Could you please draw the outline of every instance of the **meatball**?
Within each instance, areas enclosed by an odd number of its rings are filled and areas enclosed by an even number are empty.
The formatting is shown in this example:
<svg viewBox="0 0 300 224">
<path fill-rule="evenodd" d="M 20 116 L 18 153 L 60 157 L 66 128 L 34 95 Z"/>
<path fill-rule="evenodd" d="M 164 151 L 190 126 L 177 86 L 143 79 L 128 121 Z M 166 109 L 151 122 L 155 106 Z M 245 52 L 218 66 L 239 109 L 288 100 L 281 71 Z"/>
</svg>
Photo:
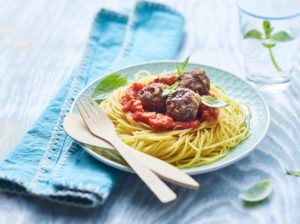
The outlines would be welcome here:
<svg viewBox="0 0 300 224">
<path fill-rule="evenodd" d="M 165 84 L 159 83 L 152 83 L 150 84 L 139 91 L 137 95 L 137 99 L 141 100 L 143 106 L 146 110 L 158 112 L 165 112 L 166 110 L 166 98 L 165 100 L 162 96 L 162 93 L 167 86 Z"/>
<path fill-rule="evenodd" d="M 196 69 L 189 72 L 185 72 L 179 75 L 178 82 L 179 86 L 187 88 L 199 93 L 201 95 L 206 95 L 209 93 L 210 87 L 210 81 L 204 70 L 200 69 Z"/>
<path fill-rule="evenodd" d="M 166 101 L 167 109 L 167 115 L 171 117 L 176 121 L 187 121 L 196 119 L 197 117 L 200 101 L 200 97 L 198 94 L 191 90 L 186 88 L 179 87 L 170 93 Z"/>
</svg>

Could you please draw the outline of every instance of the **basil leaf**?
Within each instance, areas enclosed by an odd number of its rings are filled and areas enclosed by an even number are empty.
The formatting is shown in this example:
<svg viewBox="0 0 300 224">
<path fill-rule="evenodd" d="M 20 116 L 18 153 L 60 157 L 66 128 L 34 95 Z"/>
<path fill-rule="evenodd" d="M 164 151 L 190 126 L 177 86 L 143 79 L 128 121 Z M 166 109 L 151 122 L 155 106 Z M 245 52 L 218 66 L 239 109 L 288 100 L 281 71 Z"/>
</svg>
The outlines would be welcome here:
<svg viewBox="0 0 300 224">
<path fill-rule="evenodd" d="M 272 28 L 270 22 L 266 20 L 264 21 L 263 22 L 263 27 L 266 37 L 266 39 L 269 39 L 270 37 L 270 35 L 274 28 Z"/>
<path fill-rule="evenodd" d="M 294 38 L 290 36 L 287 32 L 283 31 L 280 31 L 270 36 L 270 39 L 274 40 L 272 41 L 284 42 L 293 40 Z"/>
<path fill-rule="evenodd" d="M 190 59 L 189 55 L 182 64 L 180 69 L 177 65 L 177 71 L 178 75 L 179 75 L 184 72 L 187 65 L 188 65 L 189 57 Z"/>
<path fill-rule="evenodd" d="M 300 171 L 297 171 L 285 169 L 286 173 L 286 174 L 298 177 L 300 177 Z"/>
<path fill-rule="evenodd" d="M 209 107 L 219 108 L 229 106 L 227 105 L 230 105 L 225 102 L 221 100 L 214 97 L 208 96 L 202 96 L 201 99 L 202 103 Z"/>
<path fill-rule="evenodd" d="M 262 43 L 264 47 L 268 48 L 272 48 L 276 46 L 276 44 L 270 44 Z"/>
<path fill-rule="evenodd" d="M 165 89 L 164 90 L 162 93 L 162 97 L 164 98 L 168 96 L 170 93 L 171 92 L 177 88 L 178 86 L 178 82 L 175 82 L 174 84 Z"/>
<path fill-rule="evenodd" d="M 92 92 L 92 97 L 99 103 L 104 100 L 108 98 L 114 90 L 120 87 L 128 84 L 127 75 L 117 74 L 111 74 L 100 81 L 98 85 L 96 87 L 93 93 Z"/>
<path fill-rule="evenodd" d="M 251 30 L 244 35 L 244 39 L 251 38 L 258 39 L 262 39 L 262 33 L 260 31 L 256 30 Z"/>
<path fill-rule="evenodd" d="M 261 201 L 269 197 L 272 192 L 272 179 L 267 180 L 262 182 L 260 182 L 254 185 L 244 193 L 239 195 L 240 196 L 238 197 L 247 202 L 256 202 Z"/>
</svg>

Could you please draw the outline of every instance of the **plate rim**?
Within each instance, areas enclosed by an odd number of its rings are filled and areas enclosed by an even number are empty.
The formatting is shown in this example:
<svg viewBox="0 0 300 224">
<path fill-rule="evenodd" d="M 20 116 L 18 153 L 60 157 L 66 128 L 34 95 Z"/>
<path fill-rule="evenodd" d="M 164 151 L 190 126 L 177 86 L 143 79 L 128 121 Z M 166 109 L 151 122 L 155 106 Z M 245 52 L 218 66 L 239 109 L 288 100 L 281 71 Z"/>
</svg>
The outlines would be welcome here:
<svg viewBox="0 0 300 224">
<path fill-rule="evenodd" d="M 253 84 L 249 82 L 245 79 L 223 69 L 203 64 L 191 62 L 191 64 L 198 66 L 204 66 L 209 68 L 218 70 L 232 75 L 246 83 L 252 88 L 262 101 L 267 113 L 267 123 L 264 131 L 260 138 L 256 142 L 251 148 L 234 159 L 220 164 L 216 166 L 207 168 L 208 169 L 197 170 L 198 167 L 187 168 L 181 169 L 184 173 L 191 175 L 196 175 L 210 172 L 218 170 L 230 165 L 244 158 L 253 151 L 266 135 L 269 129 L 270 123 L 270 112 L 269 107 L 266 101 L 260 92 L 256 88 Z M 104 77 L 122 70 L 144 65 L 166 63 L 183 63 L 179 60 L 153 60 L 155 61 L 150 61 L 138 63 L 132 65 L 126 66 L 113 70 L 107 72 L 92 81 L 79 92 L 76 96 L 72 104 L 70 110 L 70 114 L 74 109 L 75 103 L 82 94 L 84 92 L 92 85 L 99 80 Z M 96 159 L 114 168 L 127 172 L 136 174 L 133 170 L 128 167 L 106 158 L 98 154 L 94 151 L 83 144 L 78 142 L 86 152 Z"/>
</svg>

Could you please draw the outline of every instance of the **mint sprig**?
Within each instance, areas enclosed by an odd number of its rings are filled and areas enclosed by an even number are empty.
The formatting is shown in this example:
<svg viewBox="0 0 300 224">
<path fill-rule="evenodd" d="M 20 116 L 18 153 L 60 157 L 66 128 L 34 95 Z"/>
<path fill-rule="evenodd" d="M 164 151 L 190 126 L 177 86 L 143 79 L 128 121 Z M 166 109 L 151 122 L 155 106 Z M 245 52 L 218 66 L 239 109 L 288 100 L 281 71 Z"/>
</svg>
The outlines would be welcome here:
<svg viewBox="0 0 300 224">
<path fill-rule="evenodd" d="M 166 97 L 174 90 L 178 87 L 178 82 L 175 82 L 174 84 L 165 89 L 164 90 L 162 93 L 162 97 L 165 98 Z"/>
<path fill-rule="evenodd" d="M 252 39 L 256 39 L 264 41 L 262 44 L 264 47 L 268 48 L 270 58 L 274 66 L 278 72 L 282 72 L 283 71 L 279 66 L 276 61 L 273 54 L 272 49 L 277 45 L 274 43 L 269 44 L 269 41 L 280 42 L 285 42 L 293 40 L 294 38 L 290 36 L 287 32 L 283 31 L 280 31 L 274 34 L 272 34 L 272 33 L 274 29 L 269 21 L 265 20 L 262 25 L 263 27 L 264 35 L 259 31 L 255 29 L 249 31 L 244 35 L 244 39 L 250 38 Z"/>
</svg>

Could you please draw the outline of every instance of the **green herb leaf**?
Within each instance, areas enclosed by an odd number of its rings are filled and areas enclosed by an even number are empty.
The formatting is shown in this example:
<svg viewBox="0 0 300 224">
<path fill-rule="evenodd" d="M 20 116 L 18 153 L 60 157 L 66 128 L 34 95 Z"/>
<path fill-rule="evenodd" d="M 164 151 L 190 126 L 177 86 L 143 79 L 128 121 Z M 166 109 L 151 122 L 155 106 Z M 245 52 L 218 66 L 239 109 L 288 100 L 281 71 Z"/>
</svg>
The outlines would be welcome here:
<svg viewBox="0 0 300 224">
<path fill-rule="evenodd" d="M 178 75 L 181 74 L 181 70 L 180 70 L 179 66 L 176 66 Z"/>
<path fill-rule="evenodd" d="M 229 106 L 227 105 L 230 105 L 225 102 L 221 100 L 214 97 L 208 96 L 202 96 L 201 99 L 202 103 L 209 107 L 219 108 Z"/>
<path fill-rule="evenodd" d="M 262 33 L 260 31 L 256 30 L 251 30 L 244 35 L 244 39 L 251 38 L 258 39 L 262 39 Z"/>
<path fill-rule="evenodd" d="M 269 39 L 270 37 L 270 35 L 274 28 L 272 28 L 270 22 L 266 20 L 264 21 L 263 22 L 263 27 L 266 37 L 266 39 Z"/>
<path fill-rule="evenodd" d="M 272 48 L 276 46 L 276 44 L 272 44 L 262 43 L 264 47 L 268 48 Z"/>
<path fill-rule="evenodd" d="M 181 70 L 183 73 L 185 69 L 188 64 L 189 60 L 190 57 L 188 56 L 182 64 L 181 69 Z"/>
<path fill-rule="evenodd" d="M 272 41 L 283 42 L 290 41 L 294 39 L 294 38 L 290 36 L 287 32 L 283 31 L 280 31 L 270 36 L 270 39 L 274 40 Z"/>
<path fill-rule="evenodd" d="M 184 72 L 187 65 L 188 65 L 189 57 L 190 59 L 189 55 L 182 64 L 180 69 L 177 65 L 177 71 L 178 75 L 179 75 Z"/>
<path fill-rule="evenodd" d="M 272 192 L 272 179 L 267 180 L 262 182 L 260 182 L 254 185 L 244 193 L 239 195 L 240 196 L 238 197 L 247 202 L 256 202 L 261 201 L 269 197 Z"/>
<path fill-rule="evenodd" d="M 178 87 L 178 82 L 175 82 L 174 84 L 165 89 L 164 90 L 162 94 L 163 99 L 164 98 L 167 97 L 170 93 Z"/>
<path fill-rule="evenodd" d="M 111 74 L 100 81 L 98 85 L 96 87 L 93 93 L 92 92 L 92 97 L 99 103 L 104 100 L 108 98 L 114 90 L 120 87 L 128 84 L 127 75 L 117 74 Z"/>
<path fill-rule="evenodd" d="M 300 171 L 297 171 L 285 169 L 286 173 L 286 174 L 298 177 L 300 177 Z"/>
</svg>

